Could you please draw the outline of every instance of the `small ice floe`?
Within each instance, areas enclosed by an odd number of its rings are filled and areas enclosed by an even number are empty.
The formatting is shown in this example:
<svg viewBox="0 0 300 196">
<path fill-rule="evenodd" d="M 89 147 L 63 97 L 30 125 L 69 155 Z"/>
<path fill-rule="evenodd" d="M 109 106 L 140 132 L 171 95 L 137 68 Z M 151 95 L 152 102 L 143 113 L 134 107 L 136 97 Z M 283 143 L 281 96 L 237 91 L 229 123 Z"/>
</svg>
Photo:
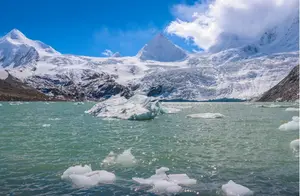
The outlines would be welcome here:
<svg viewBox="0 0 300 196">
<path fill-rule="evenodd" d="M 92 171 L 91 167 L 87 165 L 83 166 L 79 165 L 68 168 L 61 177 L 64 180 L 71 181 L 73 185 L 77 188 L 87 188 L 101 184 L 110 184 L 115 182 L 116 178 L 115 174 L 104 170 L 98 170 Z"/>
<path fill-rule="evenodd" d="M 101 118 L 115 118 L 127 120 L 149 120 L 153 119 L 160 114 L 165 113 L 161 106 L 158 100 L 142 95 L 137 94 L 129 99 L 127 99 L 118 95 L 110 98 L 95 105 L 89 110 L 85 112 Z"/>
<path fill-rule="evenodd" d="M 24 103 L 22 102 L 9 102 L 9 105 L 22 105 Z"/>
<path fill-rule="evenodd" d="M 300 140 L 299 139 L 295 139 L 297 140 L 293 140 L 290 144 L 290 148 L 295 152 L 298 153 L 299 151 Z"/>
<path fill-rule="evenodd" d="M 293 107 L 290 105 L 283 105 L 272 104 L 268 105 L 259 105 L 256 107 L 269 108 L 284 108 Z"/>
<path fill-rule="evenodd" d="M 75 102 L 74 105 L 84 105 L 84 102 Z"/>
<path fill-rule="evenodd" d="M 197 114 L 191 114 L 186 116 L 189 118 L 203 118 L 208 119 L 223 118 L 224 116 L 225 115 L 218 113 L 201 113 Z"/>
<path fill-rule="evenodd" d="M 293 120 L 281 125 L 279 128 L 280 131 L 299 131 L 299 117 L 297 116 L 295 116 L 291 119 Z"/>
<path fill-rule="evenodd" d="M 68 169 L 64 171 L 63 175 L 61 177 L 62 179 L 66 179 L 72 174 L 82 175 L 86 173 L 92 172 L 91 165 L 83 165 L 85 166 L 79 165 L 75 165 L 77 166 L 72 166 L 68 168 Z"/>
<path fill-rule="evenodd" d="M 0 105 L 1 106 L 2 106 L 1 102 Z"/>
<path fill-rule="evenodd" d="M 299 108 L 288 108 L 284 111 L 298 112 L 299 112 Z"/>
<path fill-rule="evenodd" d="M 106 158 L 102 161 L 101 165 L 103 166 L 107 166 L 115 164 L 118 164 L 123 166 L 128 167 L 132 166 L 138 162 L 131 152 L 131 148 L 129 148 L 122 153 L 118 155 L 113 152 L 110 152 Z"/>
<path fill-rule="evenodd" d="M 181 109 L 176 108 L 164 107 L 164 109 L 165 113 L 172 114 L 177 113 L 181 111 Z"/>
<path fill-rule="evenodd" d="M 186 174 L 171 174 L 167 175 L 166 172 L 170 169 L 166 167 L 160 167 L 162 168 L 156 170 L 155 174 L 148 178 L 139 178 L 135 177 L 131 179 L 140 184 L 144 185 L 148 185 L 152 187 L 149 191 L 154 193 L 161 194 L 174 194 L 178 193 L 182 191 L 182 187 L 180 186 L 187 186 L 196 184 L 197 180 L 189 178 Z"/>
<path fill-rule="evenodd" d="M 52 125 L 50 124 L 43 124 L 42 127 L 50 127 Z"/>
<path fill-rule="evenodd" d="M 227 196 L 252 196 L 254 193 L 248 188 L 239 184 L 237 184 L 233 181 L 231 180 L 226 184 L 222 185 L 222 192 Z"/>
<path fill-rule="evenodd" d="M 47 120 L 54 121 L 58 121 L 62 119 L 58 118 L 50 118 Z"/>
</svg>

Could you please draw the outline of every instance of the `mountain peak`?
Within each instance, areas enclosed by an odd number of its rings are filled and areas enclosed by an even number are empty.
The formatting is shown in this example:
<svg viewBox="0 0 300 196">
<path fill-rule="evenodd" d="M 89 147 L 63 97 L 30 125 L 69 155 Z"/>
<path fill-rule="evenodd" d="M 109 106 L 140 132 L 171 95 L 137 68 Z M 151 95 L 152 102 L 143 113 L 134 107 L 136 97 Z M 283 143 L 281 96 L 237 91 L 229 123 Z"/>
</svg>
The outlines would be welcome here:
<svg viewBox="0 0 300 196">
<path fill-rule="evenodd" d="M 5 37 L 8 37 L 14 40 L 22 40 L 27 39 L 25 35 L 20 31 L 17 29 L 13 29 L 8 33 L 7 33 Z"/>
<path fill-rule="evenodd" d="M 55 50 L 50 46 L 47 45 L 40 41 L 34 40 L 32 40 L 26 37 L 22 32 L 17 29 L 13 29 L 2 38 L 0 38 L 0 45 L 1 45 L 5 44 L 5 48 L 7 48 L 7 49 L 15 47 L 16 49 L 22 47 L 31 47 L 35 49 L 39 54 L 40 55 L 59 55 L 60 53 Z"/>
<path fill-rule="evenodd" d="M 153 60 L 157 61 L 168 62 L 179 61 L 185 59 L 187 55 L 185 51 L 177 46 L 165 37 L 162 33 L 158 33 L 153 39 L 140 50 L 137 56 L 142 60 Z"/>
</svg>

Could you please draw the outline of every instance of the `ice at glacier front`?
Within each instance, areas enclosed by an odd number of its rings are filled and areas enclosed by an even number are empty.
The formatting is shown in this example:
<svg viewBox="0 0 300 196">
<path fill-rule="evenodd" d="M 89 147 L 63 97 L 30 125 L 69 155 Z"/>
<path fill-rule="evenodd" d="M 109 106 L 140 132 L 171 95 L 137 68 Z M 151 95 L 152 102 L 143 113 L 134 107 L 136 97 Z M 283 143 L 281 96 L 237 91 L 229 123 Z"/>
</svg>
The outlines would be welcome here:
<svg viewBox="0 0 300 196">
<path fill-rule="evenodd" d="M 153 99 L 146 96 L 137 94 L 129 99 L 127 99 L 118 95 L 97 104 L 87 111 L 85 112 L 95 116 L 105 118 L 115 118 L 129 120 L 147 120 L 154 119 L 158 115 L 164 113 L 164 111 L 161 106 L 158 100 Z"/>
</svg>

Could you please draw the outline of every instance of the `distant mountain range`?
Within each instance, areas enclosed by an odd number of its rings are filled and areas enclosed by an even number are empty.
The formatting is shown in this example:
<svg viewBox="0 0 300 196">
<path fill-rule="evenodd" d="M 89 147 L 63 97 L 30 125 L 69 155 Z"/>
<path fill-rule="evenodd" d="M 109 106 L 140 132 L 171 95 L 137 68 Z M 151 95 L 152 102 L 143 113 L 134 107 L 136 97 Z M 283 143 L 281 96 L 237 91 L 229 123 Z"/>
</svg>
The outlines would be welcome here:
<svg viewBox="0 0 300 196">
<path fill-rule="evenodd" d="M 259 96 L 282 80 L 291 70 L 295 66 L 299 64 L 299 15 L 291 15 L 290 19 L 270 29 L 261 35 L 257 40 L 250 43 L 242 41 L 235 35 L 220 35 L 226 37 L 226 42 L 219 42 L 207 52 L 190 54 L 174 44 L 161 33 L 156 36 L 140 50 L 136 56 L 130 57 L 122 57 L 118 54 L 114 56 L 105 58 L 69 55 L 62 54 L 51 47 L 39 41 L 34 41 L 28 38 L 16 28 L 0 39 L 0 68 L 7 70 L 10 74 L 26 84 L 51 97 L 68 97 L 81 100 L 98 100 L 107 98 L 113 95 L 119 94 L 129 97 L 135 93 L 139 93 L 166 99 L 202 100 L 227 98 L 242 99 L 250 99 Z"/>
</svg>

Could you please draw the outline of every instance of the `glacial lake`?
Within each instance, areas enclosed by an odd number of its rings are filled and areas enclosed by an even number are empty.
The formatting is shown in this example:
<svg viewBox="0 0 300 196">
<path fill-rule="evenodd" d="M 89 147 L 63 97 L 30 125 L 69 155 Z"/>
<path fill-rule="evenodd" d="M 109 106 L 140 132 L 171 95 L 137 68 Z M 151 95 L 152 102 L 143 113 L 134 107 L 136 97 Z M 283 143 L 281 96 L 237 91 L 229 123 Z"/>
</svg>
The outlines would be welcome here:
<svg viewBox="0 0 300 196">
<path fill-rule="evenodd" d="M 267 108 L 257 107 L 260 103 L 251 104 L 247 103 L 162 103 L 167 106 L 184 108 L 179 113 L 161 115 L 153 120 L 147 121 L 103 120 L 84 113 L 94 105 L 94 103 L 86 103 L 82 105 L 76 105 L 70 102 L 60 102 L 50 103 L 40 102 L 24 103 L 20 105 L 11 105 L 7 102 L 1 102 L 0 115 L 0 195 L 99 195 L 103 196 L 120 195 L 157 195 L 148 191 L 149 187 L 140 185 L 132 180 L 133 177 L 147 178 L 154 174 L 156 169 L 164 166 L 171 170 L 167 173 L 186 174 L 190 177 L 197 180 L 196 184 L 189 186 L 183 186 L 183 191 L 178 195 L 194 195 L 209 196 L 222 195 L 220 188 L 230 180 L 247 187 L 260 196 L 295 196 L 299 194 L 299 162 L 297 157 L 289 147 L 290 142 L 298 138 L 298 132 L 288 131 L 284 132 L 277 129 L 280 125 L 291 120 L 293 116 L 298 116 L 298 112 L 288 112 L 283 108 Z M 88 188 L 75 188 L 70 182 L 62 180 L 61 176 L 68 167 L 81 164 L 90 164 L 93 170 L 105 170 L 116 174 L 116 181 L 112 184 L 104 184 Z M 116 164 L 101 166 L 101 162 L 112 151 L 118 154 L 129 148 L 138 162 L 130 166 Z M 226 117 L 218 119 L 202 119 L 186 118 L 186 115 L 206 112 L 221 113 Z"/>
</svg>

